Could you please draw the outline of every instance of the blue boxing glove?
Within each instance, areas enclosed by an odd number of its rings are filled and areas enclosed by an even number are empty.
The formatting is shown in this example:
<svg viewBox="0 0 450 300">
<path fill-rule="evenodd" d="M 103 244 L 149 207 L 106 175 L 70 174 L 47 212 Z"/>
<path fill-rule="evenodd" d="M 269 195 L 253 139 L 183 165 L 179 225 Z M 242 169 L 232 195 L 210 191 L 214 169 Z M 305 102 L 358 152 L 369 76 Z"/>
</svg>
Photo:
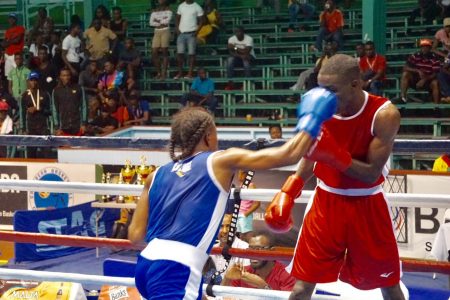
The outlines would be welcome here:
<svg viewBox="0 0 450 300">
<path fill-rule="evenodd" d="M 316 138 L 320 131 L 321 126 L 323 122 L 331 118 L 336 111 L 337 107 L 337 98 L 335 94 L 324 88 L 320 87 L 316 87 L 304 94 L 298 108 L 298 122 L 296 128 L 296 132 L 303 131 L 308 133 L 311 137 Z"/>
</svg>

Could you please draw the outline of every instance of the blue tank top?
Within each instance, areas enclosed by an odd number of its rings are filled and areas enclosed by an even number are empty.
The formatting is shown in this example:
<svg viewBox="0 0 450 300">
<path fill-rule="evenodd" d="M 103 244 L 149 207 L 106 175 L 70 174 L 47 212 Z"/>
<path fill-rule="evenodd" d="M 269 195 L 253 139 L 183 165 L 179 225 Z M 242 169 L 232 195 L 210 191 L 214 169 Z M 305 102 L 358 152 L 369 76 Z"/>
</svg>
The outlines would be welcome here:
<svg viewBox="0 0 450 300">
<path fill-rule="evenodd" d="M 202 152 L 181 161 L 168 163 L 157 170 L 149 191 L 149 215 L 146 239 L 148 243 L 154 238 L 176 241 L 191 245 L 209 253 L 218 232 L 224 213 L 229 193 L 222 188 L 214 175 L 212 168 L 212 152 Z"/>
</svg>

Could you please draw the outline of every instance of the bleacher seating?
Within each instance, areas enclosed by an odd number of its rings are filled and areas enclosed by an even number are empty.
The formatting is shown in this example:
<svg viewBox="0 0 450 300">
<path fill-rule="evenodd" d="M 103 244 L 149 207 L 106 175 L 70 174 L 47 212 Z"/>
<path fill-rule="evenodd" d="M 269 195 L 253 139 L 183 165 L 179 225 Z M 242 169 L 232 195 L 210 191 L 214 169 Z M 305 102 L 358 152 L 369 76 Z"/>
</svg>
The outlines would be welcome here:
<svg viewBox="0 0 450 300">
<path fill-rule="evenodd" d="M 290 91 L 289 87 L 295 83 L 299 73 L 313 66 L 315 61 L 314 53 L 308 52 L 309 45 L 313 44 L 318 28 L 317 20 L 306 22 L 300 19 L 301 23 L 308 25 L 308 31 L 287 33 L 289 18 L 286 8 L 282 8 L 279 15 L 268 9 L 257 12 L 251 0 L 235 1 L 232 7 L 218 7 L 227 27 L 219 36 L 220 43 L 213 45 L 198 46 L 197 65 L 206 66 L 209 75 L 216 83 L 216 93 L 220 103 L 216 119 L 217 124 L 232 125 L 266 125 L 276 121 L 268 121 L 268 117 L 277 109 L 283 120 L 277 121 L 285 125 L 295 124 L 296 105 L 295 101 L 301 93 Z M 149 12 L 148 1 L 124 1 L 116 0 L 110 2 L 123 7 L 123 14 L 129 21 L 129 36 L 133 37 L 146 62 L 142 69 L 140 80 L 142 95 L 150 101 L 152 110 L 153 122 L 157 124 L 169 124 L 171 115 L 179 108 L 178 100 L 180 96 L 189 90 L 190 81 L 168 79 L 163 82 L 152 79 L 155 72 L 150 62 L 150 42 L 153 32 L 148 24 Z M 386 55 L 388 63 L 386 97 L 397 98 L 400 92 L 400 77 L 403 65 L 408 55 L 416 51 L 417 40 L 425 36 L 430 37 L 441 25 L 413 26 L 407 23 L 411 11 L 418 3 L 413 0 L 387 0 Z M 450 120 L 446 118 L 450 110 L 450 105 L 425 103 L 421 104 L 407 103 L 398 106 L 403 116 L 401 134 L 408 135 L 416 134 L 434 136 L 449 134 Z M 243 25 L 248 33 L 254 38 L 257 61 L 251 78 L 233 78 L 237 90 L 223 90 L 229 81 L 226 77 L 227 40 L 233 33 L 233 28 L 238 25 Z M 344 53 L 354 55 L 354 44 L 361 41 L 362 16 L 361 1 L 354 1 L 353 7 L 343 11 L 346 19 Z M 175 47 L 173 40 L 170 51 L 171 57 L 169 72 L 172 76 L 176 74 Z M 423 97 L 426 102 L 431 102 L 427 93 L 420 92 L 416 95 Z M 250 121 L 244 117 L 250 113 L 254 118 Z M 217 50 L 218 55 L 211 55 L 211 49 Z"/>
</svg>

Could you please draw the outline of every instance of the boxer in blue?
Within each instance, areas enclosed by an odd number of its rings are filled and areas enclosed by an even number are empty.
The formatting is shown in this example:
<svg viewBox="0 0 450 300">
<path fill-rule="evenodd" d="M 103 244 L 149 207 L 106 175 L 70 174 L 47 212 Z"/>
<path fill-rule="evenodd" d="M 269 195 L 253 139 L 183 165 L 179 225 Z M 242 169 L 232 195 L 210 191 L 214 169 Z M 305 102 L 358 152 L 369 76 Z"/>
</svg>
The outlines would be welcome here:
<svg viewBox="0 0 450 300">
<path fill-rule="evenodd" d="M 136 286 L 143 297 L 147 299 L 189 299 L 193 300 L 202 298 L 202 269 L 208 257 L 219 229 L 223 217 L 233 175 L 239 169 L 257 170 L 274 168 L 297 163 L 308 150 L 320 130 L 321 124 L 332 116 L 336 109 L 336 96 L 322 88 L 316 88 L 304 95 L 299 111 L 298 134 L 280 147 L 254 151 L 236 148 L 218 151 L 217 133 L 213 118 L 210 114 L 200 108 L 188 108 L 181 111 L 173 117 L 169 150 L 172 162 L 160 167 L 148 177 L 128 231 L 128 237 L 134 243 L 146 242 L 148 246 L 139 254 L 135 276 Z"/>
</svg>

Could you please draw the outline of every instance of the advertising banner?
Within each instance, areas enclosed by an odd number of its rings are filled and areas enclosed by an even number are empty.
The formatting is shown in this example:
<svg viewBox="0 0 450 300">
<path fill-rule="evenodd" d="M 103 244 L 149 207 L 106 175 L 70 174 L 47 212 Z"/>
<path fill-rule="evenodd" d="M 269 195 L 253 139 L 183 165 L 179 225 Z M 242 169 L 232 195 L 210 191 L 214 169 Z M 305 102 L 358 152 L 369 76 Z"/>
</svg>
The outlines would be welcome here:
<svg viewBox="0 0 450 300">
<path fill-rule="evenodd" d="M 18 210 L 22 210 L 27 209 L 27 192 L 16 191 L 14 190 L 0 189 L 0 201 L 1 205 L 0 214 L 0 224 L 5 225 L 13 225 L 13 220 L 14 212 Z M 19 180 L 19 179 L 23 180 L 27 179 L 27 166 L 0 166 L 0 179 L 7 180 Z"/>
<path fill-rule="evenodd" d="M 19 231 L 64 235 L 92 236 L 96 236 L 96 230 L 99 237 L 111 236 L 114 222 L 119 216 L 119 210 L 115 209 L 108 209 L 100 210 L 92 208 L 90 203 L 86 203 L 80 205 L 53 210 L 25 211 L 16 211 L 14 218 L 14 230 Z M 87 248 L 41 244 L 27 244 L 17 243 L 15 246 L 15 257 L 17 262 L 24 261 L 34 261 L 59 257 L 75 253 L 86 250 Z"/>
</svg>

